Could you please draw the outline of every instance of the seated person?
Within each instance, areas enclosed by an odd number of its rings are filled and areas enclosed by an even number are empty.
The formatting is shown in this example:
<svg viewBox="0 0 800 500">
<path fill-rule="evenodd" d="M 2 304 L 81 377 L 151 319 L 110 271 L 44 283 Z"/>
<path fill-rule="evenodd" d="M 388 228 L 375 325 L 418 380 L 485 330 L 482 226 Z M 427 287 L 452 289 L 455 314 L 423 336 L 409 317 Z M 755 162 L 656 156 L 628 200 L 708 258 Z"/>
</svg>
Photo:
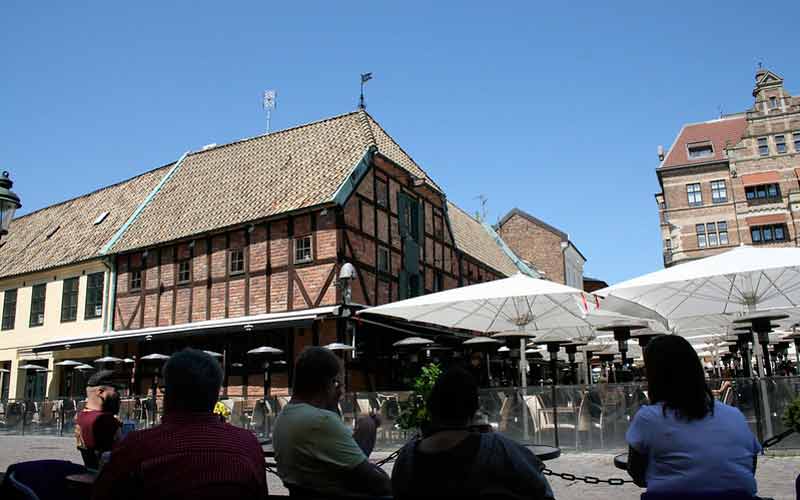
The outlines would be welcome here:
<svg viewBox="0 0 800 500">
<path fill-rule="evenodd" d="M 429 435 L 406 445 L 401 451 L 395 463 L 392 474 L 393 495 L 399 499 L 421 497 L 474 497 L 479 496 L 514 497 L 536 499 L 554 499 L 550 485 L 541 472 L 544 468 L 543 464 L 531 451 L 499 433 L 490 432 L 480 433 L 471 426 L 471 419 L 478 409 L 478 389 L 475 381 L 463 368 L 452 368 L 438 378 L 427 403 L 427 408 L 432 420 Z"/>
<path fill-rule="evenodd" d="M 163 368 L 165 388 L 164 403 L 164 416 L 160 425 L 150 429 L 131 432 L 113 448 L 109 463 L 104 466 L 95 483 L 93 499 L 139 498 L 157 499 L 266 498 L 267 490 L 263 451 L 253 433 L 221 422 L 212 412 L 220 391 L 223 375 L 219 362 L 202 351 L 186 349 L 172 355 Z"/>
<path fill-rule="evenodd" d="M 120 396 L 112 380 L 113 372 L 109 370 L 101 370 L 91 376 L 87 382 L 86 395 L 86 404 L 83 410 L 76 415 L 74 432 L 78 448 L 86 450 L 96 457 L 86 461 L 86 467 L 97 468 L 97 459 L 103 452 L 110 451 L 114 443 L 121 436 L 121 423 L 116 416 L 119 412 L 120 406 Z"/>
<path fill-rule="evenodd" d="M 675 335 L 662 335 L 651 340 L 644 351 L 644 358 L 651 404 L 642 406 L 635 416 L 626 434 L 629 450 L 628 470 L 637 485 L 647 488 L 647 493 L 726 493 L 753 496 L 756 492 L 755 470 L 757 454 L 762 450 L 749 428 L 742 413 L 737 409 L 715 400 L 706 384 L 703 369 L 695 351 L 685 338 Z"/>
<path fill-rule="evenodd" d="M 339 359 L 330 350 L 320 347 L 309 347 L 300 354 L 295 365 L 293 394 L 289 403 L 283 408 L 276 421 L 273 432 L 273 443 L 278 473 L 292 493 L 322 493 L 344 495 L 388 495 L 391 491 L 390 479 L 386 473 L 367 459 L 375 443 L 377 422 L 371 417 L 361 417 L 356 421 L 355 431 L 351 432 L 344 424 L 338 412 L 338 403 L 342 395 L 341 383 L 338 378 L 340 369 Z"/>
</svg>

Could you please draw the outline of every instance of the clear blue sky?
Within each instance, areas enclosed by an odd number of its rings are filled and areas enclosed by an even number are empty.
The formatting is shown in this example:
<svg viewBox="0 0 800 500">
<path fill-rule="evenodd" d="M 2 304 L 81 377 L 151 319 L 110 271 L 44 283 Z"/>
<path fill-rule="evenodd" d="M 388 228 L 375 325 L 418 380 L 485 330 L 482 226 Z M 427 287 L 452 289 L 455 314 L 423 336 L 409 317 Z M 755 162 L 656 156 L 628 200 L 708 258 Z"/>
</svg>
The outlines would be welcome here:
<svg viewBox="0 0 800 500">
<path fill-rule="evenodd" d="M 612 282 L 661 268 L 661 246 L 654 193 L 658 191 L 656 145 L 669 146 L 683 123 L 716 118 L 720 107 L 727 113 L 747 109 L 758 60 L 784 77 L 789 90 L 800 94 L 799 2 L 784 2 L 776 9 L 758 8 L 751 2 L 615 2 L 612 9 L 590 2 L 292 2 L 49 2 L 6 1 L 0 4 L 0 168 L 10 170 L 26 212 L 67 199 L 173 161 L 185 151 L 263 133 L 265 123 L 259 100 L 262 89 L 277 88 L 279 95 L 273 130 L 353 110 L 357 104 L 359 72 L 375 74 L 367 89 L 368 110 L 459 204 L 473 213 L 479 207 L 478 194 L 486 195 L 492 223 L 515 205 L 564 230 L 588 258 L 586 274 Z"/>
</svg>

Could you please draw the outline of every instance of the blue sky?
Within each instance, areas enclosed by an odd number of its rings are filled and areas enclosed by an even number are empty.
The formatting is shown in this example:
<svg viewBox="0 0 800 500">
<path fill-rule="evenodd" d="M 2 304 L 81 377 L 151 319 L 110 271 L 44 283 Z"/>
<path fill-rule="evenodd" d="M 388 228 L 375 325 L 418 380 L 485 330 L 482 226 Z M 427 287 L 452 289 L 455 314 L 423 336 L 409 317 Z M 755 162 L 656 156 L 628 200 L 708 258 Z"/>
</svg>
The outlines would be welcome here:
<svg viewBox="0 0 800 500">
<path fill-rule="evenodd" d="M 586 274 L 613 282 L 661 268 L 661 245 L 653 194 L 658 191 L 656 145 L 669 146 L 682 124 L 749 108 L 754 74 L 759 60 L 785 78 L 789 92 L 800 93 L 800 39 L 797 35 L 800 2 L 782 2 L 779 12 L 755 8 L 751 2 L 630 2 L 604 6 L 597 2 L 204 2 L 39 2 L 9 1 L 0 3 L 0 168 L 10 170 L 26 213 L 171 162 L 187 150 L 263 133 L 265 125 L 259 94 L 268 87 L 278 89 L 278 108 L 273 116 L 273 130 L 353 110 L 357 106 L 359 72 L 374 72 L 367 89 L 367 109 L 459 205 L 472 212 L 479 208 L 478 195 L 486 195 L 492 223 L 516 205 L 566 232 L 588 258 Z"/>
</svg>

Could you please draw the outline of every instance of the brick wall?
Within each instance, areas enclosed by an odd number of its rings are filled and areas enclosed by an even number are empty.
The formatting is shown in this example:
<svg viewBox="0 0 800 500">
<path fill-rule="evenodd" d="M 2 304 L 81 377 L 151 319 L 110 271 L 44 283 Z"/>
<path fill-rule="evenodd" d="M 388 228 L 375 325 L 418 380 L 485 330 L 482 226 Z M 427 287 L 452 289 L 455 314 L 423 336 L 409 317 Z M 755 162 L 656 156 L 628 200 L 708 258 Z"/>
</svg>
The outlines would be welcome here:
<svg viewBox="0 0 800 500">
<path fill-rule="evenodd" d="M 512 250 L 522 259 L 531 263 L 540 271 L 544 272 L 545 278 L 560 283 L 565 283 L 564 264 L 561 246 L 561 236 L 518 214 L 513 214 L 498 230 L 499 234 Z"/>
</svg>

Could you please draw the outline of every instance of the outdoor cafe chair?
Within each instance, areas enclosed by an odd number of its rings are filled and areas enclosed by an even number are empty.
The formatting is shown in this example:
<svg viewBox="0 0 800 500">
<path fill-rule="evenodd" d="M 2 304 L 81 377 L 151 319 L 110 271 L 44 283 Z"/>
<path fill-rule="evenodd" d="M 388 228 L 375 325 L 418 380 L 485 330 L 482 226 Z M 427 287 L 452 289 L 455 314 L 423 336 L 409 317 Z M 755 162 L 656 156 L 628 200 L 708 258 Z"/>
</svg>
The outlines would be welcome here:
<svg viewBox="0 0 800 500">
<path fill-rule="evenodd" d="M 0 498 L 11 500 L 15 499 L 38 500 L 60 500 L 71 499 L 70 491 L 67 486 L 66 475 L 85 473 L 86 469 L 81 465 L 66 461 L 58 460 L 38 460 L 36 461 L 21 462 L 10 465 L 7 470 L 0 488 Z"/>
<path fill-rule="evenodd" d="M 591 408 L 592 402 L 588 391 L 584 393 L 579 406 L 577 418 L 579 432 L 587 432 L 591 447 L 591 438 L 593 429 L 599 430 L 600 438 L 600 447 L 604 449 L 604 434 L 603 430 L 604 418 L 604 414 L 600 405 L 597 409 L 600 415 L 596 417 L 592 414 Z M 576 434 L 576 449 L 578 445 L 577 440 L 577 431 Z"/>
<path fill-rule="evenodd" d="M 530 415 L 531 421 L 533 422 L 534 432 L 537 433 L 547 430 L 555 431 L 556 427 L 553 417 L 553 408 L 544 405 L 541 395 L 524 396 Z M 577 427 L 575 424 L 575 407 L 560 406 L 555 408 L 559 415 L 558 429 L 573 430 L 575 434 L 575 439 L 577 444 L 578 434 Z M 571 416 L 571 419 L 565 422 L 562 420 L 563 416 Z"/>
</svg>

